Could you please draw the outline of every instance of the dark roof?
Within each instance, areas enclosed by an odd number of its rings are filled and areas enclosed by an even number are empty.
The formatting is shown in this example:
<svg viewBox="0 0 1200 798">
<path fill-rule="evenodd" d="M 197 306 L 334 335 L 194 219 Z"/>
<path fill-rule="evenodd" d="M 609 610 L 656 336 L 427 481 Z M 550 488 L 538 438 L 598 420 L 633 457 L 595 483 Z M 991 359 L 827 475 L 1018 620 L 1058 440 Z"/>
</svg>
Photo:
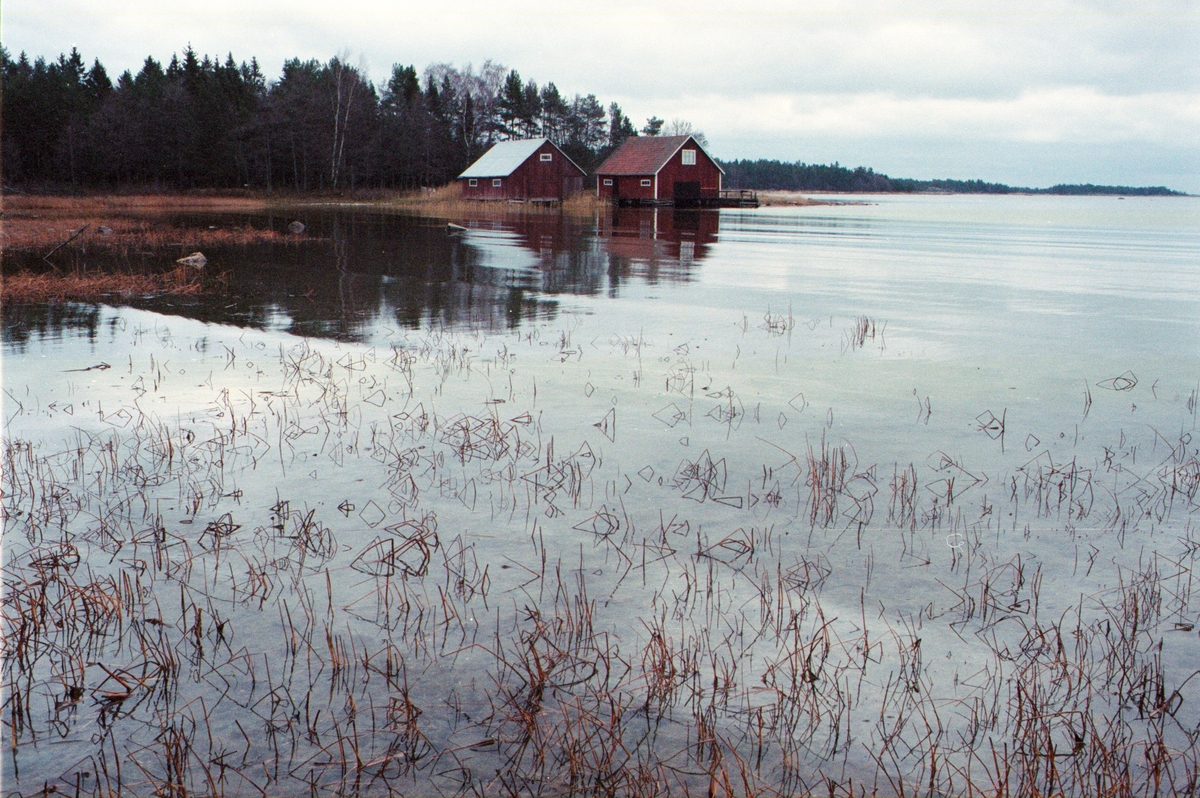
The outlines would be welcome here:
<svg viewBox="0 0 1200 798">
<path fill-rule="evenodd" d="M 699 149 L 704 150 L 689 134 L 682 136 L 637 136 L 628 138 L 596 171 L 597 174 L 613 175 L 642 175 L 657 174 L 673 155 L 689 141 Z"/>
</svg>

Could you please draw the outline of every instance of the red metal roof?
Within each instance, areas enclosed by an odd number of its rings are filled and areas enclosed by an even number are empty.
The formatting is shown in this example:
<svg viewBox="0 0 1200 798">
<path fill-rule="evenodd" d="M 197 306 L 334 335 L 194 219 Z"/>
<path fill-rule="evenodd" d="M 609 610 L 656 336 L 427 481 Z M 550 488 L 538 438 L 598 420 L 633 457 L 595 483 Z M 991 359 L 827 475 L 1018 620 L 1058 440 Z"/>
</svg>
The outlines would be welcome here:
<svg viewBox="0 0 1200 798">
<path fill-rule="evenodd" d="M 657 174 L 676 152 L 690 139 L 695 146 L 702 150 L 690 135 L 678 136 L 637 136 L 628 138 L 595 172 L 599 175 L 650 175 Z"/>
</svg>

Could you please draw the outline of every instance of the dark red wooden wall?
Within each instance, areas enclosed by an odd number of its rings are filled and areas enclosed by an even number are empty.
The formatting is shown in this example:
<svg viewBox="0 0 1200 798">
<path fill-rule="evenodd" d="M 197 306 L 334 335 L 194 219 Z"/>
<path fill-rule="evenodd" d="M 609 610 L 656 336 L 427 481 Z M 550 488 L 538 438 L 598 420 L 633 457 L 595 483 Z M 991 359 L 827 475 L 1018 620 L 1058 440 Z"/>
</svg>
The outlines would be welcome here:
<svg viewBox="0 0 1200 798">
<path fill-rule="evenodd" d="M 477 177 L 477 186 L 470 186 L 470 178 L 461 178 L 464 198 L 503 200 L 561 200 L 582 191 L 584 173 L 549 142 L 545 142 L 509 176 L 500 178 L 501 186 L 493 186 L 493 178 Z M 551 161 L 542 161 L 540 156 L 545 152 L 551 155 Z"/>
<path fill-rule="evenodd" d="M 660 170 L 658 174 L 658 200 L 676 199 L 675 182 L 690 183 L 699 183 L 697 198 L 702 197 L 718 197 L 721 186 L 721 171 L 702 149 L 689 142 L 677 151 Z M 682 164 L 682 149 L 696 149 L 696 164 L 688 166 Z"/>
<path fill-rule="evenodd" d="M 714 161 L 700 148 L 689 141 L 662 166 L 657 175 L 657 187 L 654 174 L 640 175 L 610 175 L 598 174 L 597 187 L 598 196 L 605 198 L 657 200 L 675 200 L 675 182 L 699 184 L 697 197 L 717 197 L 722 186 L 722 175 Z M 696 153 L 696 164 L 685 166 L 682 162 L 683 149 L 694 149 Z M 642 180 L 650 180 L 650 186 L 641 186 Z M 612 185 L 605 185 L 611 179 Z"/>
</svg>

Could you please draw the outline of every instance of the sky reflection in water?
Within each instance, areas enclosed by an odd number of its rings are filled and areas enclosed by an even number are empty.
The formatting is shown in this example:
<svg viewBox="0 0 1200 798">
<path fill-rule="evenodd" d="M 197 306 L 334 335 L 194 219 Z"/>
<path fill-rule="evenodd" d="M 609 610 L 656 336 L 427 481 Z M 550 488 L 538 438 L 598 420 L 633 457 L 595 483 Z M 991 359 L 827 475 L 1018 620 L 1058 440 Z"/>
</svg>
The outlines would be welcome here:
<svg viewBox="0 0 1200 798">
<path fill-rule="evenodd" d="M 1200 392 L 1198 233 L 1190 200 L 912 197 L 861 205 L 716 213 L 631 212 L 583 223 L 550 216 L 475 223 L 458 234 L 433 221 L 354 211 L 301 213 L 319 242 L 210 255 L 230 276 L 230 296 L 214 304 L 5 308 L 5 566 L 8 663 L 4 781 L 10 788 L 151 793 L 218 788 L 230 794 L 337 792 L 702 792 L 736 778 L 785 793 L 905 784 L 944 791 L 1101 791 L 1129 775 L 1136 794 L 1155 782 L 1185 787 L 1200 717 L 1194 569 L 1200 460 L 1194 436 Z M 1044 751 L 1065 752 L 1049 775 Z"/>
</svg>

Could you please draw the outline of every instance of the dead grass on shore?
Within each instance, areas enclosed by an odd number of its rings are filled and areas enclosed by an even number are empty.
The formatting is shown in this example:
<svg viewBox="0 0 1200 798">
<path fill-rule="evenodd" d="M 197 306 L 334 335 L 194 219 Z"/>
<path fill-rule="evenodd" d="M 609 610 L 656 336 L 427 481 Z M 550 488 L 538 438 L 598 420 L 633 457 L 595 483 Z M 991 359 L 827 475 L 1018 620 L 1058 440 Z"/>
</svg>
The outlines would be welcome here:
<svg viewBox="0 0 1200 798">
<path fill-rule="evenodd" d="M 4 215 L 43 212 L 66 213 L 88 215 L 102 215 L 110 213 L 170 213 L 182 211 L 255 211 L 278 205 L 278 202 L 265 196 L 212 195 L 196 194 L 141 194 L 129 195 L 113 194 L 78 196 L 19 194 L 6 194 L 3 199 Z"/>
<path fill-rule="evenodd" d="M 820 199 L 805 196 L 798 192 L 769 190 L 765 191 L 759 190 L 758 195 L 760 205 L 764 207 L 776 206 L 793 207 L 822 206 L 848 204 L 862 204 L 839 201 Z"/>
<path fill-rule="evenodd" d="M 205 246 L 238 245 L 305 240 L 305 234 L 295 235 L 243 225 L 212 229 L 176 224 L 160 218 L 169 214 L 196 212 L 246 212 L 314 206 L 364 205 L 456 221 L 474 219 L 562 213 L 572 217 L 587 218 L 609 207 L 608 202 L 586 192 L 558 204 L 464 200 L 461 185 L 454 183 L 439 188 L 408 192 L 365 192 L 328 198 L 170 194 L 69 196 L 19 194 L 4 196 L 0 227 L 0 252 L 45 255 L 62 244 L 66 250 L 85 254 L 90 251 L 126 256 L 202 250 Z"/>
<path fill-rule="evenodd" d="M 72 214 L 52 217 L 5 217 L 0 236 L 0 247 L 6 252 L 23 252 L 45 255 L 63 243 L 64 248 L 83 253 L 96 251 L 126 256 L 139 254 L 156 255 L 165 252 L 202 249 L 207 246 L 270 243 L 301 238 L 268 229 L 240 226 L 211 229 L 180 226 L 152 220 L 114 217 L 81 216 Z"/>
<path fill-rule="evenodd" d="M 568 216 L 586 218 L 609 208 L 611 203 L 585 191 L 560 203 L 545 203 L 467 199 L 462 196 L 462 186 L 456 182 L 445 186 L 403 194 L 380 203 L 387 207 L 402 208 L 413 213 L 456 221 L 484 218 L 502 218 L 517 215 L 541 215 L 561 213 Z"/>
<path fill-rule="evenodd" d="M 156 295 L 183 296 L 197 296 L 207 293 L 222 285 L 220 278 L 206 278 L 202 271 L 186 266 L 179 266 L 167 272 L 127 272 L 77 271 L 66 273 L 22 270 L 0 277 L 0 300 L 4 303 L 44 303 L 56 301 L 94 302 L 114 298 L 128 299 L 133 297 Z"/>
<path fill-rule="evenodd" d="M 239 197 L 216 197 L 176 195 L 68 197 L 21 195 L 5 197 L 0 236 L 0 250 L 6 253 L 27 253 L 44 256 L 61 245 L 66 250 L 85 254 L 90 251 L 123 256 L 190 251 L 208 246 L 270 243 L 303 238 L 245 225 L 212 228 L 175 224 L 160 217 L 167 214 L 182 212 L 254 211 L 268 207 L 263 199 Z"/>
<path fill-rule="evenodd" d="M 251 211 L 266 207 L 261 199 L 242 197 L 162 195 L 68 197 L 64 196 L 10 195 L 4 197 L 3 219 L 0 223 L 0 250 L 6 256 L 16 253 L 37 256 L 40 266 L 11 268 L 11 260 L 0 282 L 0 298 L 5 303 L 41 303 L 57 301 L 93 301 L 151 295 L 196 296 L 222 289 L 221 279 L 186 265 L 164 270 L 150 266 L 59 269 L 62 263 L 81 255 L 176 257 L 217 245 L 262 243 L 294 238 L 273 230 L 241 226 L 210 228 L 178 225 L 160 217 L 170 213 L 196 211 Z M 45 265 L 39 259 L 58 249 Z"/>
</svg>

